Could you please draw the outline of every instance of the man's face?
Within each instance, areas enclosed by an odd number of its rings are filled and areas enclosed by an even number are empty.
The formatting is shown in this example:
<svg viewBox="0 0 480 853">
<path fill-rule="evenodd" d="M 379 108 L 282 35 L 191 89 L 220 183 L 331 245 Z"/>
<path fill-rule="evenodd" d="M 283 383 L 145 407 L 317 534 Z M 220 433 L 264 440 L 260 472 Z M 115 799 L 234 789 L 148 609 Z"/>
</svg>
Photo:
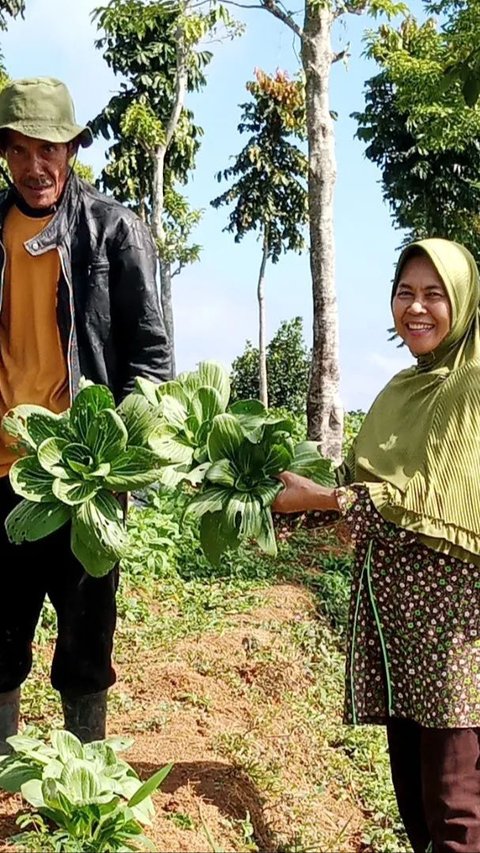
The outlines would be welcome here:
<svg viewBox="0 0 480 853">
<path fill-rule="evenodd" d="M 62 194 L 69 172 L 69 161 L 77 149 L 75 143 L 54 143 L 29 137 L 19 132 L 12 130 L 7 130 L 3 153 L 10 169 L 14 185 L 27 204 L 35 209 L 49 208 L 56 204 Z"/>
</svg>

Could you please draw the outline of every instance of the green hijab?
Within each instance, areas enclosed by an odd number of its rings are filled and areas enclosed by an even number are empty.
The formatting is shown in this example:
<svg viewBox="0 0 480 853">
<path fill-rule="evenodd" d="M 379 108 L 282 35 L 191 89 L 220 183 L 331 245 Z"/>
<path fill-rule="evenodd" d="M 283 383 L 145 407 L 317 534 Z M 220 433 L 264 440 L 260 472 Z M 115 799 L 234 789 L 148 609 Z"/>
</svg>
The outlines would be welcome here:
<svg viewBox="0 0 480 853">
<path fill-rule="evenodd" d="M 416 365 L 397 374 L 378 396 L 367 416 L 357 438 L 350 466 L 354 482 L 365 482 L 376 508 L 385 519 L 416 533 L 423 542 L 434 549 L 480 566 L 480 285 L 478 269 L 472 256 L 462 245 L 442 239 L 429 239 L 413 243 L 404 250 L 398 264 L 393 288 L 395 292 L 401 270 L 413 251 L 421 250 L 426 253 L 442 279 L 451 304 L 452 322 L 449 334 L 434 352 L 418 358 Z"/>
</svg>

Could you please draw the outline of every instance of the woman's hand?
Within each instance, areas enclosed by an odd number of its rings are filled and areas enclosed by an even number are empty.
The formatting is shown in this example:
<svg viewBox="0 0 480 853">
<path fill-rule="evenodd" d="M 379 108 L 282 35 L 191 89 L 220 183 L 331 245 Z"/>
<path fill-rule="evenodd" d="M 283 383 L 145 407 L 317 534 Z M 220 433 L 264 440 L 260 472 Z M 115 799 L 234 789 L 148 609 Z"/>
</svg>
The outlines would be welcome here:
<svg viewBox="0 0 480 853">
<path fill-rule="evenodd" d="M 298 474 L 286 471 L 277 476 L 285 486 L 272 505 L 272 511 L 279 513 L 292 513 L 313 510 L 326 511 L 339 509 L 338 503 L 334 489 L 320 486 L 311 480 Z"/>
</svg>

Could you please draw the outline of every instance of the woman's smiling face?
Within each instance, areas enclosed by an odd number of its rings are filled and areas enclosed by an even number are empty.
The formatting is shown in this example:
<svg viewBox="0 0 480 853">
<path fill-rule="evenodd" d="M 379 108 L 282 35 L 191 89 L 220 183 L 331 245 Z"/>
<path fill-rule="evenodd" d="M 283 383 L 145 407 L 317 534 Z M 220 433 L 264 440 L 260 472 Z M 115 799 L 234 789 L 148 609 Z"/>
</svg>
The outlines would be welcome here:
<svg viewBox="0 0 480 853">
<path fill-rule="evenodd" d="M 426 254 L 418 254 L 406 261 L 401 270 L 392 304 L 392 309 L 396 331 L 408 347 L 413 355 L 419 356 L 435 351 L 450 332 L 452 319 L 451 306 L 443 282 L 434 266 Z"/>
</svg>

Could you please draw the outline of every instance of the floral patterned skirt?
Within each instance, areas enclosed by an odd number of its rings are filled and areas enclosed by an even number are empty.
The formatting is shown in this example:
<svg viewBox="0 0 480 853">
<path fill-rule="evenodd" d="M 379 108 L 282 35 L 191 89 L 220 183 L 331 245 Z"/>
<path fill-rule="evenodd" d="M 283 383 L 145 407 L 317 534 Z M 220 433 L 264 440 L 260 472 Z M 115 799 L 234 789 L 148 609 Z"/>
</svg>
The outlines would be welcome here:
<svg viewBox="0 0 480 853">
<path fill-rule="evenodd" d="M 356 486 L 348 489 L 345 519 L 349 524 L 356 547 L 356 552 L 349 621 L 346 684 L 345 722 L 384 724 L 389 715 L 411 719 L 426 727 L 445 728 L 480 727 L 480 568 L 434 551 L 420 543 L 414 534 L 385 521 L 377 512 L 366 490 Z"/>
</svg>

